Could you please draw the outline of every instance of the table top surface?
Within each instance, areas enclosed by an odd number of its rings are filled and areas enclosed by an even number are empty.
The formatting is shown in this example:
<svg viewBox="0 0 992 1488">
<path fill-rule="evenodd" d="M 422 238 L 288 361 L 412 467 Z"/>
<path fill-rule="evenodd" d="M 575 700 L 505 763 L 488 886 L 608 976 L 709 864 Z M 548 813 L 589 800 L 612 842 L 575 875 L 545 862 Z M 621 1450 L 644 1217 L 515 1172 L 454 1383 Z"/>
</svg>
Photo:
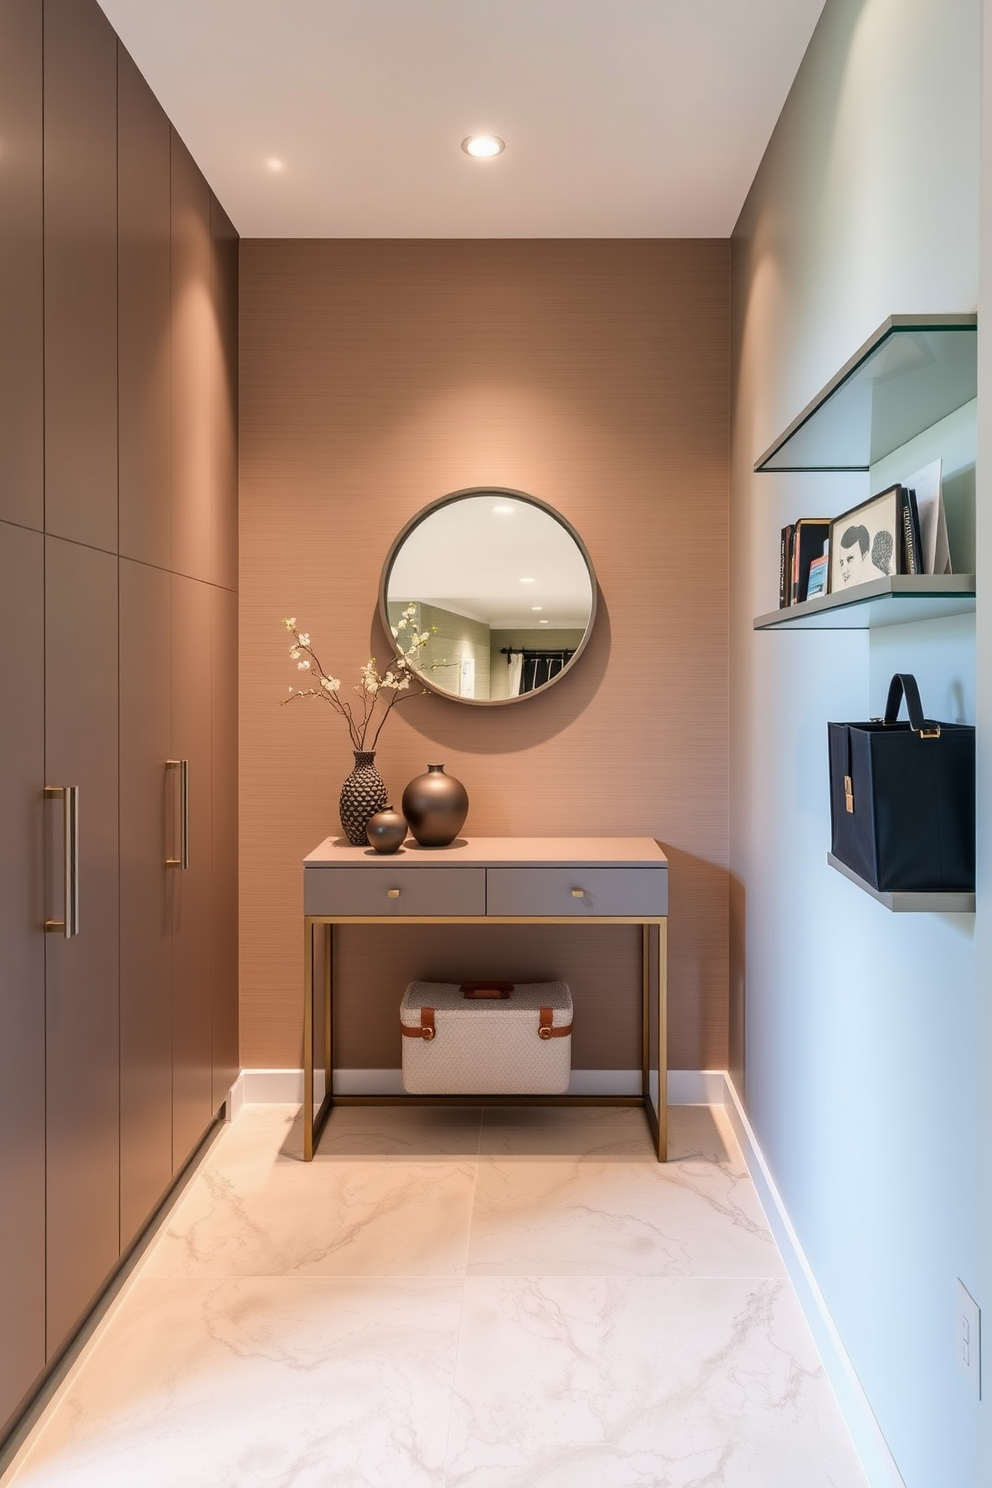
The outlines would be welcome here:
<svg viewBox="0 0 992 1488">
<path fill-rule="evenodd" d="M 342 838 L 327 838 L 304 859 L 304 868 L 357 867 L 381 868 L 458 867 L 571 867 L 578 864 L 608 868 L 631 868 L 667 870 L 667 858 L 656 841 L 648 837 L 486 837 L 457 838 L 451 845 L 441 848 L 422 848 L 411 838 L 394 854 L 378 854 L 370 847 L 353 847 Z"/>
</svg>

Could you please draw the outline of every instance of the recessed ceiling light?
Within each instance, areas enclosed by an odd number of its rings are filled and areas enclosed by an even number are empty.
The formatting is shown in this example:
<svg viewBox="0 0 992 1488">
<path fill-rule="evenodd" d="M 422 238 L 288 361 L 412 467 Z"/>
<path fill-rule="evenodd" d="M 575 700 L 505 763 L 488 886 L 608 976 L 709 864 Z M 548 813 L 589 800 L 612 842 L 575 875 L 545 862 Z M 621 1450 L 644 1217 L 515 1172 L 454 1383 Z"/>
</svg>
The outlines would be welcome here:
<svg viewBox="0 0 992 1488">
<path fill-rule="evenodd" d="M 514 508 L 510 505 L 503 504 L 492 507 L 493 513 L 500 514 L 509 514 L 513 512 Z"/>
<path fill-rule="evenodd" d="M 519 582 L 527 584 L 534 583 L 535 579 L 532 577 L 521 577 Z"/>
<path fill-rule="evenodd" d="M 538 622 L 541 625 L 547 625 L 550 623 L 548 619 L 543 619 Z"/>
<path fill-rule="evenodd" d="M 495 135 L 485 134 L 467 136 L 461 143 L 462 150 L 473 158 L 482 159 L 492 158 L 502 153 L 505 147 L 504 141 Z"/>
<path fill-rule="evenodd" d="M 274 173 L 280 173 L 284 171 L 285 165 L 281 159 L 274 157 L 269 157 L 266 162 L 267 168 Z"/>
<path fill-rule="evenodd" d="M 536 605 L 531 607 L 532 611 L 538 612 L 543 610 L 543 606 Z"/>
</svg>

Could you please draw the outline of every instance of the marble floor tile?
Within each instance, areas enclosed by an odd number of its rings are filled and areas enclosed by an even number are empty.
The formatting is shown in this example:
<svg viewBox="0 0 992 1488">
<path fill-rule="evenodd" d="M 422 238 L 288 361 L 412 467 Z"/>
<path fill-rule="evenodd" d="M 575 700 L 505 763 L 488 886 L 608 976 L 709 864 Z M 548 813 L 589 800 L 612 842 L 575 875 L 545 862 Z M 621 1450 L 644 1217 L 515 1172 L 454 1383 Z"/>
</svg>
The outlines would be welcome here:
<svg viewBox="0 0 992 1488">
<path fill-rule="evenodd" d="M 362 1159 L 302 1162 L 280 1155 L 264 1157 L 230 1144 L 212 1154 L 172 1215 L 145 1262 L 145 1274 L 156 1276 L 411 1276 L 464 1274 L 475 1174 L 475 1159 L 457 1161 Z"/>
<path fill-rule="evenodd" d="M 724 1111 L 701 1107 L 670 1110 L 670 1163 L 656 1163 L 642 1111 L 622 1108 L 341 1108 L 333 1112 L 314 1163 L 302 1163 L 299 1107 L 248 1107 L 216 1140 L 126 1289 L 2 1488 L 381 1488 L 865 1488 L 861 1474 Z"/>
<path fill-rule="evenodd" d="M 483 1113 L 481 1108 L 341 1107 L 333 1109 L 321 1136 L 315 1160 L 320 1162 L 364 1156 L 422 1160 L 477 1157 Z"/>
<path fill-rule="evenodd" d="M 687 1158 L 663 1164 L 547 1159 L 540 1162 L 504 1157 L 479 1160 L 467 1269 L 469 1275 L 745 1276 L 779 1277 L 785 1272 L 749 1176 L 732 1162 L 723 1165 L 705 1158 Z"/>
<path fill-rule="evenodd" d="M 539 1158 L 582 1158 L 594 1161 L 657 1162 L 654 1142 L 644 1112 L 639 1108 L 595 1107 L 485 1108 L 479 1152 L 490 1157 Z M 731 1125 L 722 1109 L 703 1106 L 669 1107 L 669 1159 L 701 1157 L 744 1172 L 745 1168 Z"/>
<path fill-rule="evenodd" d="M 100 1339 L 70 1391 L 43 1428 L 11 1481 L 15 1488 L 441 1488 L 463 1284 L 457 1281 L 247 1280 L 216 1282 L 141 1279 Z"/>
<path fill-rule="evenodd" d="M 657 1161 L 650 1131 L 644 1111 L 637 1108 L 589 1107 L 486 1107 L 484 1111 L 479 1152 L 485 1156 L 525 1159 L 568 1158 L 651 1163 Z"/>
<path fill-rule="evenodd" d="M 505 1277 L 467 1280 L 445 1488 L 758 1488 L 868 1488 L 789 1285 L 778 1281 Z"/>
</svg>

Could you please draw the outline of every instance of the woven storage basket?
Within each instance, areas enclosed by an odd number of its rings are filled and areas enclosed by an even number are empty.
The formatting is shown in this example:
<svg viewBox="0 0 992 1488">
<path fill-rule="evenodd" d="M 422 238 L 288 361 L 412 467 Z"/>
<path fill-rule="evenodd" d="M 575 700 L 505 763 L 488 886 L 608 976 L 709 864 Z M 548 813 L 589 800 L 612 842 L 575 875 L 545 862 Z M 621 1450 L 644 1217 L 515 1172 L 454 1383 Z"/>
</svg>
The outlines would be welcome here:
<svg viewBox="0 0 992 1488">
<path fill-rule="evenodd" d="M 401 1003 L 403 1085 L 412 1094 L 559 1094 L 566 1091 L 570 1080 L 572 1007 L 571 991 L 563 981 L 516 985 L 506 1000 L 467 1000 L 458 984 L 411 982 Z"/>
</svg>

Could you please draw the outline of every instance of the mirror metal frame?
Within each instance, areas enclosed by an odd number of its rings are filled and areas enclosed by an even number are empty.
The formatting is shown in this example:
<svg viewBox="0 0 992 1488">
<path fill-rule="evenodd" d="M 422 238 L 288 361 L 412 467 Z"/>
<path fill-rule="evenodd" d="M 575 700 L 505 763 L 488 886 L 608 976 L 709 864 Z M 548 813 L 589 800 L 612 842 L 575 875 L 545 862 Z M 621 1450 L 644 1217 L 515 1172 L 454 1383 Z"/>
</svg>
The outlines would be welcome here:
<svg viewBox="0 0 992 1488">
<path fill-rule="evenodd" d="M 507 698 L 487 699 L 461 697 L 434 684 L 426 674 L 417 671 L 414 675 L 427 690 L 451 702 L 478 707 L 499 707 L 522 702 L 541 696 L 569 674 L 588 644 L 596 618 L 598 599 L 598 584 L 595 569 L 589 552 L 577 531 L 555 508 L 528 493 L 511 488 L 483 485 L 458 490 L 441 497 L 420 510 L 406 523 L 389 548 L 380 574 L 378 611 L 383 630 L 398 656 L 404 653 L 393 636 L 387 608 L 387 584 L 396 555 L 412 531 L 425 520 L 445 507 L 465 498 L 490 494 L 524 502 L 544 512 L 562 527 L 578 548 L 588 571 L 591 588 L 591 606 L 585 632 L 573 655 L 560 672 L 539 688 Z"/>
</svg>

